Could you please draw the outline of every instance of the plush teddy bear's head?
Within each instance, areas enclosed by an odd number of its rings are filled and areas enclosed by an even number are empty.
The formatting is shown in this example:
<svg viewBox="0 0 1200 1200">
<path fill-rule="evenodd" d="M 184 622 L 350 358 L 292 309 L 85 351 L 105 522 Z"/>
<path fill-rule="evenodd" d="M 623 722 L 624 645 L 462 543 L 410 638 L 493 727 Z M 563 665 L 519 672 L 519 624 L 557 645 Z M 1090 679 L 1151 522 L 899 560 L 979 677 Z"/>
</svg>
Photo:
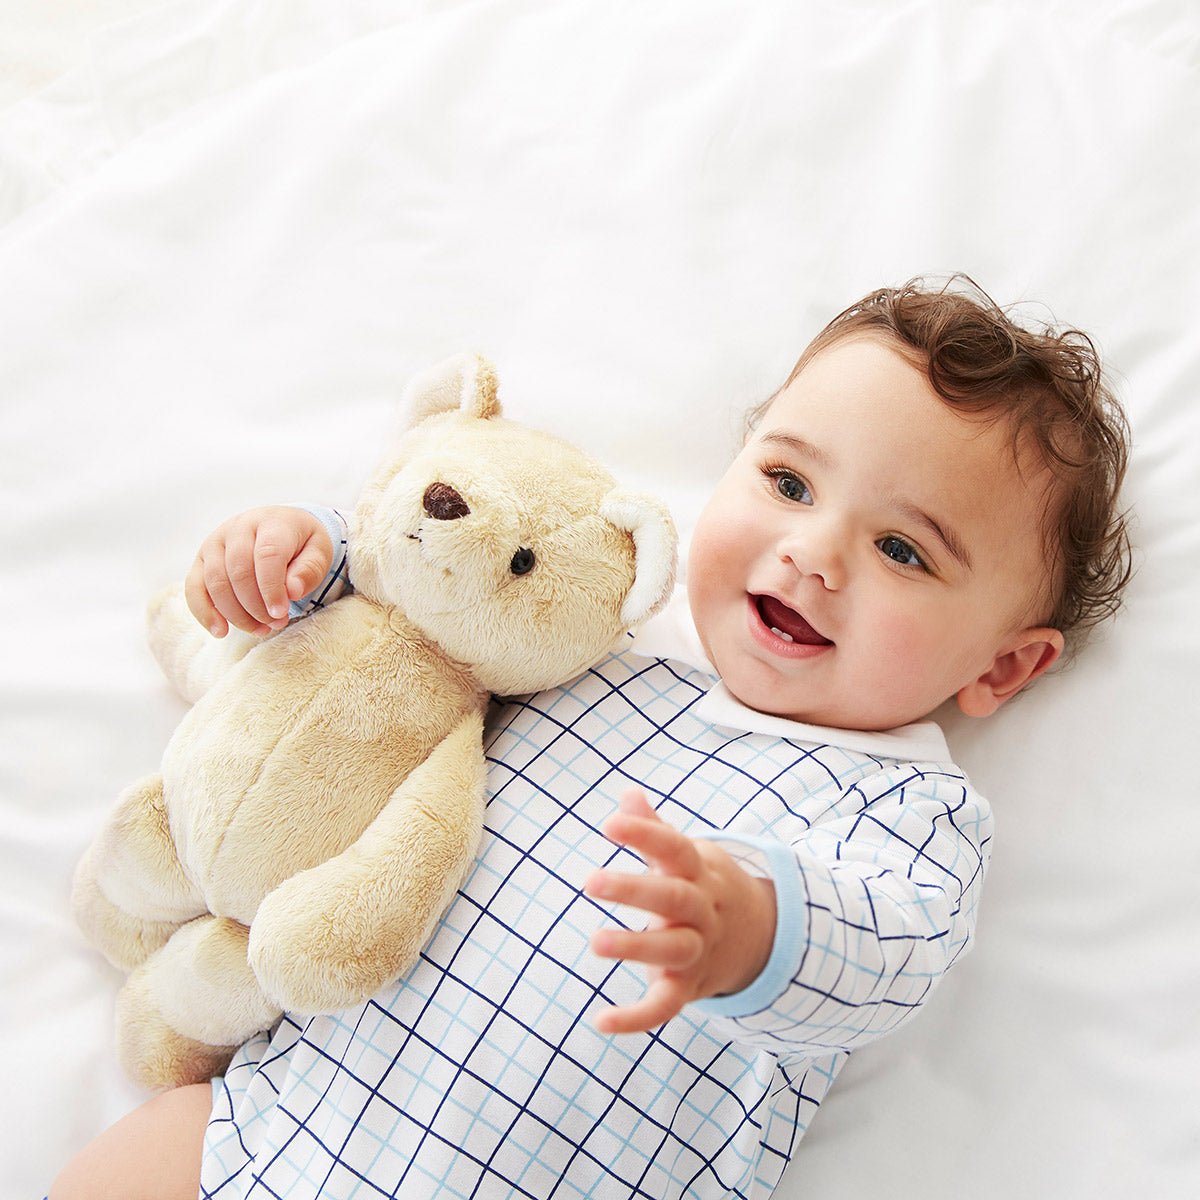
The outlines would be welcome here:
<svg viewBox="0 0 1200 1200">
<path fill-rule="evenodd" d="M 669 514 L 655 500 L 619 489 L 606 470 L 569 443 L 501 418 L 494 372 L 482 358 L 460 356 L 416 379 L 407 392 L 412 419 L 399 449 L 367 486 L 354 514 L 350 571 L 358 592 L 375 601 L 396 606 L 451 657 L 470 666 L 481 684 L 495 694 L 523 694 L 561 683 L 597 662 L 623 632 L 656 612 L 670 595 L 675 570 L 675 533 Z"/>
</svg>

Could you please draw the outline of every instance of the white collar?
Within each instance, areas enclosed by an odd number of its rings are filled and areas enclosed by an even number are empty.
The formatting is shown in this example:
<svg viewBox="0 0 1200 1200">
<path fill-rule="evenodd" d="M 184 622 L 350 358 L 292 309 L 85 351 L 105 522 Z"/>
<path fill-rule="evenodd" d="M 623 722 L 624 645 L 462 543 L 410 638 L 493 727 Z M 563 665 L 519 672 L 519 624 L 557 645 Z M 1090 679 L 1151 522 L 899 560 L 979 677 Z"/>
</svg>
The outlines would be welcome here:
<svg viewBox="0 0 1200 1200">
<path fill-rule="evenodd" d="M 643 657 L 674 659 L 714 678 L 715 684 L 692 711 L 708 723 L 741 732 L 761 733 L 796 741 L 832 745 L 887 758 L 920 761 L 949 761 L 950 755 L 940 727 L 932 721 L 919 722 L 885 731 L 848 730 L 807 724 L 753 710 L 736 699 L 720 679 L 704 651 L 692 619 L 684 586 L 678 587 L 665 608 L 636 632 L 631 649 Z"/>
</svg>

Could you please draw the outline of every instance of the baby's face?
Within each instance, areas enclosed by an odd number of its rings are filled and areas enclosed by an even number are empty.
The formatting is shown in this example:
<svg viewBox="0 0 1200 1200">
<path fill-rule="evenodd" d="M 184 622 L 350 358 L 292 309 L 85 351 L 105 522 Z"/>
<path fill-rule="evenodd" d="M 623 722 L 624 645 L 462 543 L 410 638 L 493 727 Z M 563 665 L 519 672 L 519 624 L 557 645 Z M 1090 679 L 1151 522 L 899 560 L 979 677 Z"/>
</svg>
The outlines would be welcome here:
<svg viewBox="0 0 1200 1200">
<path fill-rule="evenodd" d="M 1039 529 L 1048 472 L 1029 461 L 1018 471 L 1006 422 L 984 423 L 957 414 L 932 389 L 925 375 L 884 340 L 857 336 L 821 351 L 777 397 L 715 491 L 698 522 L 688 559 L 689 600 L 702 643 L 731 693 L 754 709 L 813 723 L 857 729 L 885 729 L 919 719 L 956 693 L 964 710 L 982 714 L 996 705 L 978 700 L 979 679 L 1002 682 L 1029 631 L 1047 571 Z"/>
</svg>

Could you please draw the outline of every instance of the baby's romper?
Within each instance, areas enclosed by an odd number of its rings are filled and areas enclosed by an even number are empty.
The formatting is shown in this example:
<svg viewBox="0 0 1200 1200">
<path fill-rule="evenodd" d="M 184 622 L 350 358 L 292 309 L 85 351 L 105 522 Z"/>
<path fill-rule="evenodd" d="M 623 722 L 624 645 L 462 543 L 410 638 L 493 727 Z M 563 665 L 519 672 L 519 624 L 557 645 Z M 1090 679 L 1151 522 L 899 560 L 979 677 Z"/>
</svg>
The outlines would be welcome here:
<svg viewBox="0 0 1200 1200">
<path fill-rule="evenodd" d="M 488 798 L 484 837 L 476 864 L 410 974 L 352 1010 L 306 1019 L 288 1017 L 244 1046 L 214 1090 L 214 1112 L 206 1135 L 201 1195 L 214 1200 L 399 1197 L 647 1198 L 768 1197 L 849 1051 L 901 1025 L 970 944 L 991 835 L 990 809 L 950 760 L 938 727 L 925 723 L 882 734 L 819 729 L 754 712 L 741 706 L 711 675 L 681 596 L 625 649 L 560 689 L 496 706 L 487 732 Z M 660 1029 L 644 1035 L 602 1036 L 591 1025 L 598 1008 L 636 1001 L 646 984 L 639 967 L 597 958 L 588 950 L 591 932 L 622 918 L 640 927 L 642 914 L 610 911 L 580 891 L 592 868 L 639 869 L 641 862 L 598 832 L 629 784 L 642 785 L 664 819 L 691 834 L 715 836 L 749 868 L 773 876 L 780 918 L 771 959 L 762 976 L 743 992 L 690 1006 Z"/>
</svg>

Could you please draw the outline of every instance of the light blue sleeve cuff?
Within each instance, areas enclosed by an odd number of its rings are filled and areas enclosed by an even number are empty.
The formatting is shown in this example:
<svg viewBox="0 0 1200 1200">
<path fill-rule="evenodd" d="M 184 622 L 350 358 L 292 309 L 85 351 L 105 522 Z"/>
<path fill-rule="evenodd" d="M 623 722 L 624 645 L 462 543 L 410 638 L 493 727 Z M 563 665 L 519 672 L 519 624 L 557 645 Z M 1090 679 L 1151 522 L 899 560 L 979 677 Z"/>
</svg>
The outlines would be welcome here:
<svg viewBox="0 0 1200 1200">
<path fill-rule="evenodd" d="M 301 617 L 322 606 L 330 592 L 340 583 L 343 587 L 328 598 L 333 599 L 351 586 L 347 570 L 348 528 L 346 520 L 336 509 L 304 503 L 290 505 L 309 513 L 319 520 L 329 535 L 333 549 L 333 556 L 330 570 L 313 591 L 297 600 L 289 601 L 289 619 Z"/>
<path fill-rule="evenodd" d="M 807 894 L 800 865 L 794 850 L 787 844 L 776 839 L 746 836 L 724 831 L 715 831 L 701 835 L 709 840 L 736 843 L 758 852 L 775 887 L 777 912 L 775 937 L 767 964 L 759 976 L 741 991 L 695 1002 L 690 1006 L 708 1015 L 729 1018 L 746 1017 L 767 1009 L 788 989 L 798 970 L 807 944 L 808 926 L 806 900 Z"/>
</svg>

